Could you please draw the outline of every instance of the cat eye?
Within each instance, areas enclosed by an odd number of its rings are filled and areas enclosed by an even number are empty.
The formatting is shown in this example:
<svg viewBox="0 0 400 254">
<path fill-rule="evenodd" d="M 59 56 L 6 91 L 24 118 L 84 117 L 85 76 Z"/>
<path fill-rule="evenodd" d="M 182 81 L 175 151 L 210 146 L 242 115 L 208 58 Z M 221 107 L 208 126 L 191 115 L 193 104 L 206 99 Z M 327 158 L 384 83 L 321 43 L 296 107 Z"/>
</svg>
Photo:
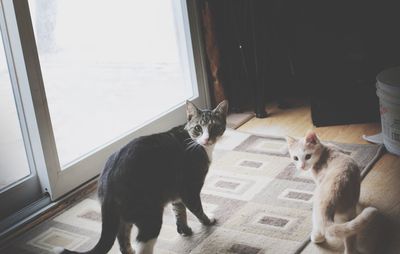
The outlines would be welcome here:
<svg viewBox="0 0 400 254">
<path fill-rule="evenodd" d="M 311 154 L 307 154 L 305 157 L 306 160 L 309 160 L 311 158 Z"/>
<path fill-rule="evenodd" d="M 296 156 L 295 156 L 292 158 L 296 161 L 298 161 L 298 157 Z"/>
<path fill-rule="evenodd" d="M 200 132 L 202 131 L 202 127 L 199 125 L 197 125 L 194 127 L 195 131 Z"/>
</svg>

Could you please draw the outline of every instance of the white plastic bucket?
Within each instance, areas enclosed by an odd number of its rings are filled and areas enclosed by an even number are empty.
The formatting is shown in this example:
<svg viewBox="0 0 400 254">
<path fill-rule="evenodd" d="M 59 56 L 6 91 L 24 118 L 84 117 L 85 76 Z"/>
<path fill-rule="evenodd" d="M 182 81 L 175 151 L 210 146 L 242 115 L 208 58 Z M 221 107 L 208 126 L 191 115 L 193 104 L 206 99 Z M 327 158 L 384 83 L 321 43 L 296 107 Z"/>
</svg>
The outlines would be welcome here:
<svg viewBox="0 0 400 254">
<path fill-rule="evenodd" d="M 396 67 L 383 71 L 377 75 L 377 94 L 379 99 L 381 120 L 383 137 L 383 142 L 387 150 L 393 154 L 400 155 L 400 67 Z"/>
</svg>

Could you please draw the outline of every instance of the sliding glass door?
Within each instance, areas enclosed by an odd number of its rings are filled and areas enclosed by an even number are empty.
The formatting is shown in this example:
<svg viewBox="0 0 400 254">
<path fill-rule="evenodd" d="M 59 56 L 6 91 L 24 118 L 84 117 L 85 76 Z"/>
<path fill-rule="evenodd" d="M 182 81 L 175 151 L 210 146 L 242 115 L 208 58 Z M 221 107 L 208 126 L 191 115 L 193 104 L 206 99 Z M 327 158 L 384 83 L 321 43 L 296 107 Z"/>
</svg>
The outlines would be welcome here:
<svg viewBox="0 0 400 254">
<path fill-rule="evenodd" d="M 44 84 L 61 169 L 66 170 L 72 165 L 106 144 L 125 135 L 132 130 L 155 118 L 197 94 L 191 78 L 187 42 L 184 36 L 185 26 L 185 17 L 177 10 L 180 6 L 177 2 L 162 0 L 117 0 L 113 1 L 89 0 L 48 1 L 38 0 L 29 0 L 29 2 Z"/>
<path fill-rule="evenodd" d="M 58 198 L 99 174 L 108 156 L 135 137 L 169 129 L 185 121 L 185 101 L 190 99 L 202 107 L 208 106 L 199 26 L 195 1 L 175 0 L 84 0 L 1 0 L 4 4 L 5 11 L 15 14 L 15 26 L 9 25 L 10 29 L 15 29 L 23 56 L 28 88 L 31 93 L 32 106 L 43 158 L 42 166 L 38 170 L 42 190 L 47 191 L 53 200 Z"/>
<path fill-rule="evenodd" d="M 0 3 L 0 204 L 2 204 L 0 210 L 0 233 L 5 224 L 4 220 L 17 211 L 37 200 L 43 196 L 44 192 L 40 185 L 36 169 L 37 169 L 32 148 L 35 146 L 34 142 L 35 130 L 29 131 L 29 117 L 25 117 L 29 110 L 29 101 L 22 98 L 27 95 L 23 88 L 23 77 L 18 81 L 15 65 L 18 60 L 17 53 L 12 51 L 10 43 L 10 37 L 12 34 L 8 32 L 8 27 L 6 26 L 3 5 Z M 38 164 L 41 156 L 38 156 Z M 15 55 L 16 62 L 13 60 Z"/>
</svg>

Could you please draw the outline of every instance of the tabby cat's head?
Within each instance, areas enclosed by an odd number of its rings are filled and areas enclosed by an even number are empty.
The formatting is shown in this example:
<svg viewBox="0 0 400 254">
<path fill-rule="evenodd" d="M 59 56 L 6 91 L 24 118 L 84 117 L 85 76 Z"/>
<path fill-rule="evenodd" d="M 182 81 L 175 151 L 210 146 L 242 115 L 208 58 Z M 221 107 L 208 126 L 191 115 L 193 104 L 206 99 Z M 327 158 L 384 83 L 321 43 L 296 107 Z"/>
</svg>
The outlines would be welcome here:
<svg viewBox="0 0 400 254">
<path fill-rule="evenodd" d="M 286 137 L 289 153 L 291 158 L 297 169 L 306 170 L 310 169 L 319 159 L 321 151 L 322 145 L 319 140 L 315 132 L 309 131 L 306 136 L 300 139 L 296 139 L 291 137 Z"/>
<path fill-rule="evenodd" d="M 192 139 L 197 143 L 202 146 L 211 146 L 215 144 L 218 138 L 222 136 L 226 128 L 226 119 L 228 108 L 228 102 L 224 99 L 214 110 L 201 110 L 196 107 L 192 102 L 187 101 L 187 123 L 185 127 L 189 134 Z"/>
</svg>

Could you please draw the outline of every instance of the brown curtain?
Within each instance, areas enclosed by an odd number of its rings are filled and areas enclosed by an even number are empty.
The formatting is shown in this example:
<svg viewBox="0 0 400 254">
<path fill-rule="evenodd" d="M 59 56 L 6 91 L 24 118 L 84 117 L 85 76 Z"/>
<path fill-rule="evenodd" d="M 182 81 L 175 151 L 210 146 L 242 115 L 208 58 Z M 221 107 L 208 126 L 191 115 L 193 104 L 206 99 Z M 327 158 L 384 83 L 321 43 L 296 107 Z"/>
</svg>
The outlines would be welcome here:
<svg viewBox="0 0 400 254">
<path fill-rule="evenodd" d="M 259 10 L 255 16 L 253 10 L 263 9 L 258 6 L 265 1 L 251 0 L 242 0 L 238 1 L 224 0 L 202 0 L 201 4 L 204 40 L 208 62 L 209 80 L 211 95 L 214 105 L 224 99 L 229 99 L 230 112 L 242 112 L 251 108 L 255 110 L 257 116 L 261 117 L 265 116 L 264 85 L 265 67 L 265 54 L 263 41 L 265 33 L 262 31 L 256 31 L 255 24 L 264 23 L 263 14 Z M 257 25 L 257 29 L 261 29 L 262 26 Z"/>
<path fill-rule="evenodd" d="M 209 72 L 211 81 L 210 83 L 211 97 L 213 106 L 215 106 L 220 102 L 226 98 L 219 74 L 220 70 L 220 52 L 217 43 L 214 23 L 213 14 L 210 8 L 208 1 L 204 1 L 202 8 L 202 13 L 203 31 L 205 43 L 206 52 L 208 61 Z"/>
</svg>

